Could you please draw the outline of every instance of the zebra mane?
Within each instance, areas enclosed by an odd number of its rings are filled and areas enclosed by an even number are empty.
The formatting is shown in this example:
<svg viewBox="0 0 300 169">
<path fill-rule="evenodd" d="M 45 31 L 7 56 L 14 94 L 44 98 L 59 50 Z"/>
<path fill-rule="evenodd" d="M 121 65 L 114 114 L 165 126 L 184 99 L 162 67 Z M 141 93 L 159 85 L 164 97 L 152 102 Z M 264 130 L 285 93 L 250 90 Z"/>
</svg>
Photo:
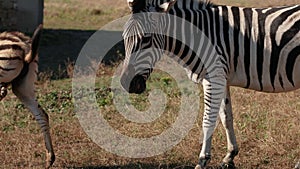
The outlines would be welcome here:
<svg viewBox="0 0 300 169">
<path fill-rule="evenodd" d="M 144 36 L 145 32 L 145 23 L 142 23 L 145 18 L 139 18 L 144 16 L 142 15 L 138 15 L 140 16 L 134 15 L 132 15 L 128 21 L 126 23 L 123 28 L 123 35 L 122 33 L 123 38 L 126 38 L 138 35 L 139 37 Z M 182 3 L 190 3 L 191 1 L 198 2 L 199 4 L 199 9 L 206 9 L 215 6 L 210 0 L 192 0 L 188 1 L 184 0 L 178 0 L 176 1 L 182 1 Z M 156 4 L 159 4 L 170 1 L 171 0 L 145 0 L 146 2 L 146 8 L 148 8 L 152 7 Z M 175 5 L 177 4 L 178 2 Z"/>
<path fill-rule="evenodd" d="M 210 8 L 211 7 L 216 5 L 214 4 L 209 0 L 190 0 L 193 1 L 198 1 L 199 5 L 201 8 L 202 9 Z"/>
<path fill-rule="evenodd" d="M 157 11 L 152 9 L 158 9 L 164 4 L 174 0 L 127 0 L 130 10 L 131 8 L 132 13 L 149 12 L 160 12 L 159 10 Z M 192 3 L 197 6 L 198 6 L 196 9 L 202 10 L 215 6 L 210 0 L 175 0 L 175 6 L 176 6 L 180 9 L 182 9 L 184 8 L 182 4 L 185 4 L 185 6 L 189 6 Z"/>
<path fill-rule="evenodd" d="M 136 19 L 137 16 L 133 16 L 135 15 L 131 16 L 129 20 L 128 20 L 124 26 L 124 30 L 122 35 L 124 39 L 125 38 L 131 37 L 136 35 L 141 36 L 145 35 L 144 34 L 144 30 L 141 23 L 140 23 L 139 19 Z"/>
<path fill-rule="evenodd" d="M 206 9 L 214 6 L 216 5 L 209 0 L 192 0 L 188 1 L 184 0 L 177 0 L 177 2 L 176 1 L 175 6 L 178 2 L 178 1 L 182 1 L 182 3 L 188 3 L 189 5 L 190 1 L 194 1 L 198 3 L 199 5 L 199 9 Z M 171 0 L 146 0 L 146 6 L 145 8 L 147 9 L 151 7 L 155 7 L 166 2 L 170 1 Z"/>
<path fill-rule="evenodd" d="M 206 7 L 211 7 L 215 6 L 215 4 L 209 0 L 205 0 L 202 2 L 202 1 L 198 3 L 202 3 L 203 4 L 203 7 L 208 8 Z"/>
</svg>

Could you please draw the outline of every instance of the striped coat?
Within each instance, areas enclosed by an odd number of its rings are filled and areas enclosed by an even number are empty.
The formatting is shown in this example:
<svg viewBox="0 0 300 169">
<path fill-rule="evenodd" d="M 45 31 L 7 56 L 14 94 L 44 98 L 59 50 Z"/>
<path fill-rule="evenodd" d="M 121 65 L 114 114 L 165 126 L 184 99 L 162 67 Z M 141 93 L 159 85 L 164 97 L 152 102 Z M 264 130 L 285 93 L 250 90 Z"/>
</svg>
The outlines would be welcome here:
<svg viewBox="0 0 300 169">
<path fill-rule="evenodd" d="M 129 7 L 134 15 L 127 22 L 123 33 L 126 53 L 121 79 L 121 86 L 130 93 L 142 93 L 146 88 L 146 82 L 155 64 L 159 60 L 163 53 L 173 58 L 186 69 L 189 77 L 192 81 L 202 84 L 204 93 L 203 142 L 198 165 L 196 169 L 206 168 L 211 156 L 211 139 L 219 115 L 226 131 L 228 152 L 223 160 L 222 168 L 234 168 L 234 158 L 238 153 L 238 147 L 234 133 L 230 93 L 229 86 L 236 86 L 266 92 L 285 92 L 300 88 L 300 5 L 270 8 L 247 8 L 216 5 L 196 0 L 127 0 Z M 148 13 L 151 12 L 159 12 L 162 17 L 147 15 L 139 15 L 139 13 Z M 186 42 L 181 41 L 169 35 L 179 35 L 186 38 Z M 184 20 L 196 27 L 196 32 L 190 25 L 185 27 Z M 208 39 L 209 43 L 203 43 L 204 36 Z M 180 17 L 181 21 L 177 20 L 170 16 Z M 157 52 L 157 48 L 162 50 Z"/>
</svg>

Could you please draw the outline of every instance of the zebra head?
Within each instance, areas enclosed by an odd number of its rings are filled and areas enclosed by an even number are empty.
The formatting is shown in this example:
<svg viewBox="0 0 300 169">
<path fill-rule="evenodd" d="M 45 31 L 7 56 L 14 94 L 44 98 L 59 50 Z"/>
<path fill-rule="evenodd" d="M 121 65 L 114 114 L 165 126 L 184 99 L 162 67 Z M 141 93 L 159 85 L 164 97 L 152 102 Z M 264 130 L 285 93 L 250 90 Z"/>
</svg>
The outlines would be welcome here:
<svg viewBox="0 0 300 169">
<path fill-rule="evenodd" d="M 159 1 L 157 0 L 127 0 L 129 6 L 133 14 L 127 22 L 124 27 L 123 35 L 125 47 L 125 59 L 122 72 L 121 79 L 121 85 L 127 92 L 139 94 L 145 91 L 146 87 L 146 81 L 149 77 L 152 71 L 155 64 L 160 58 L 162 54 L 162 49 L 164 49 L 164 26 L 162 20 L 157 16 L 165 13 L 175 4 L 175 0 L 160 0 L 164 2 L 157 2 L 155 3 L 151 1 Z"/>
</svg>

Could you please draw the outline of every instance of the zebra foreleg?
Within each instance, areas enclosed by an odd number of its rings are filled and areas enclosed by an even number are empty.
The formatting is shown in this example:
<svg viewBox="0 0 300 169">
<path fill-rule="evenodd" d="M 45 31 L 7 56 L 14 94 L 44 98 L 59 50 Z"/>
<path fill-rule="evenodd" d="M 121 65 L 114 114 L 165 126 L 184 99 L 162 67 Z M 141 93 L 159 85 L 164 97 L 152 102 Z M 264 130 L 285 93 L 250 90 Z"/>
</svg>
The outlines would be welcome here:
<svg viewBox="0 0 300 169">
<path fill-rule="evenodd" d="M 235 168 L 234 162 L 233 161 L 234 157 L 238 154 L 238 147 L 236 142 L 236 138 L 234 132 L 233 123 L 232 108 L 231 103 L 230 92 L 229 87 L 227 87 L 226 92 L 226 96 L 222 101 L 219 114 L 223 125 L 226 131 L 227 143 L 227 154 L 223 160 L 222 164 L 221 165 L 222 168 Z"/>
<path fill-rule="evenodd" d="M 222 123 L 226 131 L 227 141 L 227 148 L 228 152 L 223 161 L 221 165 L 221 168 L 224 169 L 230 168 L 235 168 L 234 161 L 233 163 L 234 158 L 238 153 L 238 147 L 236 142 L 236 138 L 234 133 L 233 122 L 232 108 L 231 103 L 230 92 L 229 87 L 227 87 L 226 92 L 226 96 L 222 101 L 220 108 L 220 112 L 219 112 Z"/>
<path fill-rule="evenodd" d="M 36 100 L 34 92 L 34 88 L 30 85 L 26 85 L 26 81 L 21 83 L 13 83 L 12 88 L 14 93 L 33 114 L 36 120 L 40 126 L 42 130 L 44 137 L 46 148 L 46 168 L 50 168 L 54 162 L 55 160 L 55 156 L 52 144 L 51 136 L 50 135 L 49 118 L 47 114 L 44 111 L 38 104 Z"/>
<path fill-rule="evenodd" d="M 218 116 L 222 99 L 225 97 L 226 83 L 225 77 L 219 74 L 216 74 L 214 77 L 210 77 L 206 79 L 203 79 L 202 85 L 203 83 L 204 97 L 204 105 L 205 111 L 204 109 L 203 126 L 203 142 L 198 164 L 195 169 L 205 169 L 211 158 L 211 146 L 212 136 L 215 129 L 216 123 Z"/>
</svg>

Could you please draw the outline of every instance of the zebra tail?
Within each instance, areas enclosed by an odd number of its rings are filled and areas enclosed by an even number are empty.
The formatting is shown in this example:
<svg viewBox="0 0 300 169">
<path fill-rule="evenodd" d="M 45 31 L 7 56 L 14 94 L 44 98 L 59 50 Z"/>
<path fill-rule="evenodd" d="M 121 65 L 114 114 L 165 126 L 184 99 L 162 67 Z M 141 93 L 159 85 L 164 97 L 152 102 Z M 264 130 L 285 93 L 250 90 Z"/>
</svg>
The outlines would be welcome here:
<svg viewBox="0 0 300 169">
<path fill-rule="evenodd" d="M 36 57 L 38 53 L 39 45 L 41 37 L 43 26 L 41 23 L 36 29 L 34 32 L 34 33 L 31 40 L 31 54 L 30 54 L 25 57 L 25 62 L 27 63 L 31 63 Z"/>
</svg>

